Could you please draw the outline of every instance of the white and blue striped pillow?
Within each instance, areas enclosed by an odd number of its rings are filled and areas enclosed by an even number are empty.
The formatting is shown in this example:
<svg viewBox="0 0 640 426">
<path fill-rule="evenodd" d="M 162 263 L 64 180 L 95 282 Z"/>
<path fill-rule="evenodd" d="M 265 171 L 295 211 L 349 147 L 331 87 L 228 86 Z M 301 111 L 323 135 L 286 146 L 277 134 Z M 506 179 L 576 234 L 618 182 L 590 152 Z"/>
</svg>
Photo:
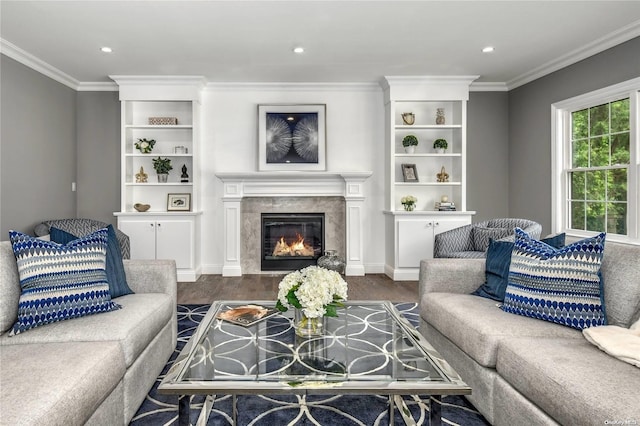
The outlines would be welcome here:
<svg viewBox="0 0 640 426">
<path fill-rule="evenodd" d="M 582 329 L 606 324 L 603 289 L 600 270 L 604 251 L 605 233 L 573 243 L 558 249 L 536 240 L 517 227 L 515 233 L 515 242 L 511 257 L 509 280 L 502 309 L 507 312 L 549 321 L 578 329 Z"/>
<path fill-rule="evenodd" d="M 10 231 L 9 235 L 17 262 L 21 288 L 18 311 L 18 318 L 10 334 L 11 336 L 39 326 L 55 322 L 113 310 L 121 308 L 111 300 L 105 269 L 107 240 L 108 236 L 106 227 L 93 233 L 64 245 L 38 239 L 16 231 Z"/>
</svg>

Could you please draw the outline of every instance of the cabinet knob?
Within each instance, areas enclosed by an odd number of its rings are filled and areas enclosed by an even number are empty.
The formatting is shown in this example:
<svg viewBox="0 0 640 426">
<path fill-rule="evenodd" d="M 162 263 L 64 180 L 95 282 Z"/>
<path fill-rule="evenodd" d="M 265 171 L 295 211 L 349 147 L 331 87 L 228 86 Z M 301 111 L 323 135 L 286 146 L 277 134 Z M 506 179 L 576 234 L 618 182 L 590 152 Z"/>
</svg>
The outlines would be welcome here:
<svg viewBox="0 0 640 426">
<path fill-rule="evenodd" d="M 157 226 L 160 227 L 161 227 L 161 223 L 157 223 Z"/>
<path fill-rule="evenodd" d="M 435 226 L 439 226 L 439 222 L 435 222 Z"/>
<path fill-rule="evenodd" d="M 154 223 L 150 223 L 150 226 L 153 227 L 154 227 Z"/>
</svg>

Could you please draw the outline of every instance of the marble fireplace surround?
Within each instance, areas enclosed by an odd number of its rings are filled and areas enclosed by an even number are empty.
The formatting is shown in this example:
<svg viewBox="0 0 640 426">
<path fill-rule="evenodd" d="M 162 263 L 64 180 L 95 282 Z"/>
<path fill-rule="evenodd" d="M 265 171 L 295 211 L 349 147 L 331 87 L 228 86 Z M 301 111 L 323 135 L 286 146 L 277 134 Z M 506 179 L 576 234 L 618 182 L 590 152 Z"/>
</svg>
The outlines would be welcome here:
<svg viewBox="0 0 640 426">
<path fill-rule="evenodd" d="M 365 198 L 363 188 L 364 182 L 371 176 L 372 172 L 258 172 L 236 173 L 217 173 L 216 176 L 223 182 L 224 236 L 223 265 L 222 276 L 240 276 L 244 273 L 251 274 L 260 272 L 260 254 L 259 241 L 256 248 L 249 248 L 242 235 L 252 235 L 260 236 L 260 212 L 297 212 L 291 210 L 292 205 L 298 204 L 299 212 L 310 212 L 325 213 L 325 249 L 336 249 L 346 260 L 346 275 L 364 275 L 363 250 L 363 219 Z M 343 238 L 338 237 L 340 233 L 344 234 Z"/>
</svg>

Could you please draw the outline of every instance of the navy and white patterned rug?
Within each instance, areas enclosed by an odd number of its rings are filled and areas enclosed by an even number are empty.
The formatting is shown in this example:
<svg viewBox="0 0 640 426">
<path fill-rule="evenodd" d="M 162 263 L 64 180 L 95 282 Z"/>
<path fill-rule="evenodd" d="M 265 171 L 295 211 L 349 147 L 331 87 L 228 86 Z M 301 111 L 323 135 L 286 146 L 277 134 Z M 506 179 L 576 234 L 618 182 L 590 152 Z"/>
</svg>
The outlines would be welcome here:
<svg viewBox="0 0 640 426">
<path fill-rule="evenodd" d="M 333 396 L 321 395 L 313 396 L 293 395 L 245 396 L 237 396 L 238 424 L 244 426 L 324 425 L 365 426 L 389 425 L 388 397 L 353 395 Z M 208 310 L 210 305 L 178 305 L 178 342 L 174 353 L 129 425 L 140 426 L 176 425 L 178 416 L 177 396 L 159 394 L 156 388 Z M 444 425 L 483 426 L 488 424 L 481 414 L 463 397 L 453 396 L 442 397 L 442 416 Z M 231 425 L 231 396 L 223 396 L 216 397 L 207 426 Z M 419 425 L 428 424 L 429 405 L 416 397 L 405 397 L 407 403 Z M 395 305 L 407 319 L 415 325 L 419 322 L 416 303 L 400 303 Z M 203 397 L 195 397 L 192 401 L 192 423 L 194 423 L 202 406 Z M 404 424 L 402 417 L 396 410 L 395 419 L 396 426 Z"/>
</svg>

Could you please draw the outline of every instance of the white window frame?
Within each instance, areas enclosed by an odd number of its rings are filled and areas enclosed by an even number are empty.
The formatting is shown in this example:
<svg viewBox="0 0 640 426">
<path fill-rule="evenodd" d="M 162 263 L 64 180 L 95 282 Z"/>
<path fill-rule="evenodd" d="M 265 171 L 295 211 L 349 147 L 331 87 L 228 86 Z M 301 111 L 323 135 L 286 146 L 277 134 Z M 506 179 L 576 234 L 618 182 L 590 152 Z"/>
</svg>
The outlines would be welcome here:
<svg viewBox="0 0 640 426">
<path fill-rule="evenodd" d="M 608 234 L 606 239 L 620 242 L 640 245 L 640 102 L 640 77 L 628 81 L 552 104 L 551 109 L 551 134 L 552 194 L 552 228 L 554 233 L 563 232 L 576 237 L 594 236 L 595 232 L 571 229 L 568 206 L 569 188 L 567 169 L 571 168 L 571 116 L 572 112 L 629 97 L 630 109 L 630 162 L 628 171 L 627 226 L 627 235 Z"/>
</svg>

